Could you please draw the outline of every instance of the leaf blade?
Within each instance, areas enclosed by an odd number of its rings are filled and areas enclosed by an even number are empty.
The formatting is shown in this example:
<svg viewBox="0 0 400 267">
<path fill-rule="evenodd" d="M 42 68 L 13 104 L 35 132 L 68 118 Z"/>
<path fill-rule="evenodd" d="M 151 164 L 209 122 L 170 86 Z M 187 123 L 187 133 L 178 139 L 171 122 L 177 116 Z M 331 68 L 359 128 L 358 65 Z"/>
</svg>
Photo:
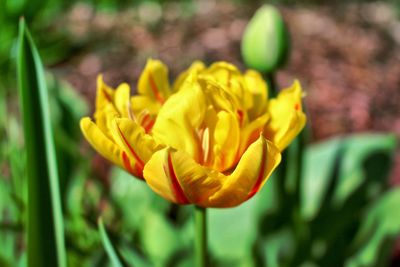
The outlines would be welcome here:
<svg viewBox="0 0 400 267">
<path fill-rule="evenodd" d="M 21 19 L 19 26 L 17 67 L 21 115 L 23 116 L 23 124 L 26 150 L 27 154 L 28 204 L 27 231 L 28 253 L 28 266 L 66 266 L 66 257 L 63 221 L 58 181 L 57 160 L 55 154 L 54 141 L 50 123 L 50 117 L 46 84 L 44 78 L 44 72 L 40 57 L 23 19 Z"/>
<path fill-rule="evenodd" d="M 119 258 L 119 257 L 110 239 L 109 238 L 104 226 L 101 216 L 98 220 L 98 229 L 99 233 L 100 233 L 104 248 L 106 251 L 109 258 L 111 262 L 114 267 L 124 267 L 124 266 Z"/>
</svg>

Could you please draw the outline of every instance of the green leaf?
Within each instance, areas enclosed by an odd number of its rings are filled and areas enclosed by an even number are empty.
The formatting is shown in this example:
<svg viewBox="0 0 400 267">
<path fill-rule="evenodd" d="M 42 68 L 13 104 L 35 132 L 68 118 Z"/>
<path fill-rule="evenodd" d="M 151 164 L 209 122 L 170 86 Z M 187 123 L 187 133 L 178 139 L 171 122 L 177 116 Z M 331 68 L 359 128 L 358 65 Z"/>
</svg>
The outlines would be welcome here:
<svg viewBox="0 0 400 267">
<path fill-rule="evenodd" d="M 263 254 L 263 260 L 266 266 L 271 267 L 276 267 L 283 266 L 283 260 L 289 258 L 293 253 L 294 248 L 293 247 L 295 243 L 294 240 L 293 234 L 290 230 L 285 228 L 274 232 L 267 238 L 263 241 L 262 245 L 263 251 L 262 256 Z"/>
<path fill-rule="evenodd" d="M 38 52 L 23 19 L 21 18 L 19 28 L 18 52 L 17 63 L 21 113 L 23 117 L 23 121 L 27 160 L 26 166 L 28 185 L 28 217 L 27 222 L 28 266 L 52 266 L 66 267 L 66 256 L 64 239 L 63 220 L 58 180 L 57 165 L 54 146 L 54 141 L 50 122 L 49 103 L 42 65 Z"/>
<path fill-rule="evenodd" d="M 112 264 L 112 266 L 117 267 L 124 267 L 124 265 L 120 257 L 117 253 L 115 249 L 108 236 L 104 226 L 103 222 L 101 218 L 98 219 L 98 224 L 99 232 L 101 236 L 103 244 L 103 245 Z"/>
<path fill-rule="evenodd" d="M 387 260 L 389 259 L 393 242 L 400 234 L 400 217 L 395 215 L 400 205 L 400 188 L 396 188 L 388 192 L 375 203 L 370 208 L 367 212 L 367 216 L 362 225 L 354 241 L 353 246 L 359 248 L 353 256 L 348 261 L 346 266 L 350 267 L 375 266 L 373 267 L 383 266 L 387 266 Z"/>
<path fill-rule="evenodd" d="M 385 184 L 384 181 L 388 176 L 391 162 L 396 146 L 396 136 L 389 134 L 364 134 L 351 136 L 344 140 L 345 149 L 347 153 L 344 154 L 343 162 L 340 174 L 337 188 L 333 197 L 333 201 L 337 206 L 343 204 L 346 199 L 350 197 L 353 192 L 363 184 L 366 179 L 369 183 L 369 187 L 368 189 L 372 195 L 375 191 L 379 191 L 379 187 Z"/>
<path fill-rule="evenodd" d="M 120 208 L 122 219 L 122 225 L 124 232 L 128 235 L 142 228 L 144 218 L 150 209 L 159 213 L 166 213 L 171 204 L 166 201 L 153 192 L 146 183 L 134 177 L 130 174 L 120 168 L 116 167 L 111 170 L 111 180 L 113 181 L 111 185 L 111 197 L 117 208 Z"/>
<path fill-rule="evenodd" d="M 126 246 L 122 246 L 119 250 L 121 254 L 128 263 L 130 263 L 130 266 L 139 267 L 148 267 L 152 266 L 148 261 L 143 258 L 136 250 L 131 247 Z"/>
<path fill-rule="evenodd" d="M 209 230 L 209 245 L 210 249 L 216 258 L 222 260 L 226 263 L 235 264 L 235 266 L 240 266 L 252 258 L 252 246 L 253 246 L 258 234 L 258 224 L 257 220 L 258 216 L 259 200 L 260 197 L 258 193 L 253 198 L 237 207 L 226 209 L 208 209 L 209 215 L 208 224 L 210 225 Z"/>
<path fill-rule="evenodd" d="M 179 233 L 167 219 L 159 214 L 159 213 L 152 210 L 148 210 L 143 219 L 141 229 L 141 242 L 143 246 L 144 251 L 148 257 L 152 262 L 154 266 L 167 266 L 168 261 L 171 260 L 172 256 L 180 249 L 186 240 L 181 240 Z"/>
<path fill-rule="evenodd" d="M 390 159 L 396 146 L 396 140 L 393 135 L 379 134 L 360 134 L 342 138 L 337 138 L 313 145 L 309 146 L 305 152 L 305 165 L 303 169 L 303 178 L 301 186 L 301 210 L 303 217 L 309 220 L 315 217 L 320 209 L 329 190 L 333 190 L 329 200 L 333 205 L 338 206 L 343 205 L 348 198 L 362 185 L 367 184 L 372 198 L 374 193 L 377 194 L 382 190 L 383 181 L 386 177 L 390 166 Z M 333 177 L 331 175 L 334 170 L 336 157 L 341 151 L 340 167 L 335 187 L 331 189 Z M 378 164 L 376 173 L 370 168 L 365 168 L 364 162 L 371 157 L 374 157 L 374 164 Z"/>
</svg>

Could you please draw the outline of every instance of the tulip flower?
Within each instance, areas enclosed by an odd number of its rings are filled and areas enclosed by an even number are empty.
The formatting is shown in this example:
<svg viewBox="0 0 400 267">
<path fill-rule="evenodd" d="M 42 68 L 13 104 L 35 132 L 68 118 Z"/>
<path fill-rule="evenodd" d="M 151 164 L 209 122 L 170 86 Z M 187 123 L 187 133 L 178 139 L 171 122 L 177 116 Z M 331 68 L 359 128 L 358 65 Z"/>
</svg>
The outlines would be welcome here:
<svg viewBox="0 0 400 267">
<path fill-rule="evenodd" d="M 168 69 L 162 62 L 150 59 L 139 79 L 136 95 L 130 97 L 130 87 L 124 83 L 114 89 L 106 85 L 100 75 L 97 84 L 96 110 L 94 114 L 94 121 L 87 117 L 81 120 L 81 129 L 88 142 L 105 158 L 146 182 L 152 190 L 169 201 L 179 204 L 194 204 L 200 207 L 234 207 L 253 197 L 263 186 L 281 160 L 281 153 L 303 128 L 306 120 L 301 104 L 302 92 L 299 82 L 295 81 L 292 86 L 281 91 L 277 98 L 268 100 L 266 84 L 258 72 L 251 69 L 242 74 L 235 66 L 225 62 L 217 62 L 208 67 L 200 62 L 193 63 L 187 70 L 180 74 L 171 86 L 168 80 Z"/>
</svg>

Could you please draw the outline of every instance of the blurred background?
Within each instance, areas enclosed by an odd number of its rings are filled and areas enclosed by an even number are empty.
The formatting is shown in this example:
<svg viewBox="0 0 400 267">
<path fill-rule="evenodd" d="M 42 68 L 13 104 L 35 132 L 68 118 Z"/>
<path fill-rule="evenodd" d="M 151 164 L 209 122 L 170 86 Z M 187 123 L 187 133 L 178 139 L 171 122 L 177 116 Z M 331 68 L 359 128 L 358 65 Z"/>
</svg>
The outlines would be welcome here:
<svg viewBox="0 0 400 267">
<path fill-rule="evenodd" d="M 245 70 L 240 50 L 242 34 L 250 18 L 265 1 L 223 0 L 150 1 L 94 0 L 1 0 L 0 5 L 0 235 L 0 266 L 19 266 L 25 263 L 24 227 L 26 195 L 24 156 L 24 148 L 18 104 L 15 64 L 18 20 L 21 15 L 25 17 L 46 67 L 61 180 L 62 199 L 65 218 L 68 259 L 71 266 L 110 266 L 97 232 L 96 219 L 101 214 L 112 238 L 129 266 L 136 262 L 135 266 L 190 266 L 192 234 L 191 207 L 176 207 L 155 196 L 143 185 L 121 170 L 113 168 L 83 141 L 78 125 L 82 116 L 92 114 L 96 87 L 96 75 L 103 73 L 105 81 L 114 88 L 121 82 L 127 82 L 134 88 L 148 57 L 160 59 L 169 66 L 171 80 L 198 58 L 208 63 L 220 60 L 229 61 Z M 303 190 L 301 197 L 305 203 L 322 202 L 320 206 L 299 208 L 301 214 L 291 216 L 291 226 L 280 228 L 284 217 L 277 216 L 282 209 L 271 207 L 265 208 L 261 203 L 279 202 L 279 208 L 286 207 L 282 198 L 274 199 L 272 187 L 252 202 L 232 211 L 216 211 L 210 215 L 210 239 L 214 266 L 400 266 L 399 224 L 389 218 L 398 216 L 400 202 L 379 204 L 378 197 L 400 184 L 400 150 L 394 143 L 400 136 L 400 1 L 372 1 L 277 0 L 266 2 L 278 6 L 287 24 L 291 38 L 291 53 L 287 64 L 276 73 L 278 88 L 288 87 L 295 78 L 300 80 L 307 95 L 305 101 L 311 136 L 308 142 L 315 145 L 303 171 L 318 180 L 320 176 L 312 162 L 329 161 L 324 177 L 334 177 L 336 168 L 348 170 L 352 163 L 337 164 L 339 158 L 351 157 L 336 149 L 343 139 L 353 154 L 376 141 L 391 157 L 371 171 L 365 167 L 379 161 L 375 154 L 365 156 L 358 163 L 366 180 L 371 172 L 379 187 L 368 187 L 368 197 L 359 199 L 343 218 L 355 211 L 355 220 L 335 233 L 327 222 L 343 217 L 324 214 L 323 208 L 331 190 L 322 190 L 319 198 L 314 198 Z M 372 141 L 368 137 L 361 141 L 351 134 L 366 132 L 390 133 L 390 140 Z M 375 221 L 389 217 L 385 232 L 371 241 L 367 237 L 378 231 Z M 378 209 L 365 227 L 362 223 L 376 203 L 387 208 L 385 215 Z M 339 244 L 323 234 L 331 230 L 341 238 Z M 307 180 L 314 193 L 323 182 Z M 320 152 L 326 142 L 330 148 L 332 152 Z M 238 217 L 238 226 L 228 226 L 233 219 Z M 239 231 L 246 237 L 231 237 Z M 335 187 L 327 178 L 326 188 Z M 351 247 L 338 248 L 347 241 Z M 298 210 L 292 201 L 289 209 Z"/>
</svg>

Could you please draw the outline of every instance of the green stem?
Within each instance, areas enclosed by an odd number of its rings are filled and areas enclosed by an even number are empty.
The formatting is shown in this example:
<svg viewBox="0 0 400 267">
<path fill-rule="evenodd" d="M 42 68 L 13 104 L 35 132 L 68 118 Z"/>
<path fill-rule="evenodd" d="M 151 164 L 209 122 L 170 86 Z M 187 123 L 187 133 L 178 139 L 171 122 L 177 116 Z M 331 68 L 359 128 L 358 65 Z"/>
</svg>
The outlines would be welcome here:
<svg viewBox="0 0 400 267">
<path fill-rule="evenodd" d="M 195 209 L 195 253 L 196 267 L 207 267 L 208 265 L 207 248 L 207 236 L 206 213 L 206 209 L 201 207 L 196 206 Z"/>
<path fill-rule="evenodd" d="M 278 89 L 276 85 L 275 72 L 264 73 L 264 77 L 268 84 L 268 88 L 269 98 L 271 98 L 276 97 L 278 93 Z"/>
</svg>

